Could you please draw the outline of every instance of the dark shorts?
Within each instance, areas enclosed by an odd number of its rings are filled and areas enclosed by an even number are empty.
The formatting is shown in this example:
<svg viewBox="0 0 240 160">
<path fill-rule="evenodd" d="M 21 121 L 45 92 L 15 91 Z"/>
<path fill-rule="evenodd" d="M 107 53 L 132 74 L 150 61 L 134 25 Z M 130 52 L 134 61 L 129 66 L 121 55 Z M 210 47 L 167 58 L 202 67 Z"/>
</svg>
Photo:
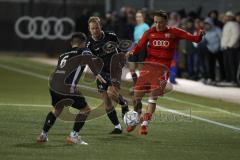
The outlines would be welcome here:
<svg viewBox="0 0 240 160">
<path fill-rule="evenodd" d="M 80 95 L 75 94 L 77 95 L 65 95 L 57 93 L 51 90 L 49 90 L 51 96 L 52 104 L 53 107 L 57 107 L 57 104 L 63 103 L 67 106 L 70 106 L 77 109 L 82 109 L 86 107 L 87 105 L 87 103 L 84 96 L 79 94 Z M 70 100 L 70 104 L 69 102 Z"/>
<path fill-rule="evenodd" d="M 115 83 L 115 80 L 111 79 L 110 73 L 106 72 L 102 71 L 104 72 L 101 72 L 101 75 L 107 83 L 102 83 L 98 80 L 97 79 L 97 84 L 98 92 L 103 92 L 107 91 L 109 86 L 114 86 L 119 88 L 120 90 L 120 82 L 116 81 Z"/>
<path fill-rule="evenodd" d="M 99 92 L 103 92 L 108 90 L 108 87 L 112 85 L 111 76 L 110 78 L 110 73 L 106 72 L 101 72 L 101 75 L 103 78 L 107 83 L 101 83 L 98 79 L 97 82 L 97 87 Z"/>
</svg>

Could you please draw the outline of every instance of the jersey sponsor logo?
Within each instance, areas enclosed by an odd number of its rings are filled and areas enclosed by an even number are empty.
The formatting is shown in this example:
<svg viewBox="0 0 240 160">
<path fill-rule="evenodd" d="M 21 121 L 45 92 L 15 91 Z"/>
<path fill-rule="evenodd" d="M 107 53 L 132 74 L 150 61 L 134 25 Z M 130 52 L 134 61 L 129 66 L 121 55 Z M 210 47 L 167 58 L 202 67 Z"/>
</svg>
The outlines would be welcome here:
<svg viewBox="0 0 240 160">
<path fill-rule="evenodd" d="M 170 44 L 170 42 L 166 40 L 155 40 L 152 42 L 153 46 L 160 47 L 168 47 Z"/>
<path fill-rule="evenodd" d="M 67 17 L 58 18 L 56 17 L 42 17 L 40 16 L 36 17 L 24 16 L 19 18 L 18 18 L 16 22 L 15 23 L 15 31 L 18 36 L 23 39 L 27 39 L 32 38 L 39 40 L 44 39 L 54 40 L 56 39 L 67 40 L 71 38 L 72 34 L 75 29 L 75 23 L 71 18 Z M 66 29 L 69 28 L 71 29 Z"/>
<path fill-rule="evenodd" d="M 112 41 L 108 41 L 102 48 L 105 53 L 109 54 L 115 52 L 118 45 L 117 43 Z"/>
</svg>

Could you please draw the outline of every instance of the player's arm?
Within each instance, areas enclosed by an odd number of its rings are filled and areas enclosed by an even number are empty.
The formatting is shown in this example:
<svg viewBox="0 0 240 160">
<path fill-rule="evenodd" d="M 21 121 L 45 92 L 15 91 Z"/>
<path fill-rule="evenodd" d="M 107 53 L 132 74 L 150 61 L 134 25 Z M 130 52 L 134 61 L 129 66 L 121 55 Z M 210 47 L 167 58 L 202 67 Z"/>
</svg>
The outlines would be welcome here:
<svg viewBox="0 0 240 160">
<path fill-rule="evenodd" d="M 91 71 L 92 71 L 96 78 L 97 79 L 102 83 L 107 83 L 105 79 L 100 75 L 100 73 L 102 69 L 104 64 L 102 60 L 103 59 L 101 59 L 98 57 L 94 55 L 87 55 L 85 58 L 85 62 L 89 67 Z"/>
<path fill-rule="evenodd" d="M 175 33 L 179 39 L 183 39 L 198 43 L 202 40 L 202 38 L 205 33 L 203 30 L 200 31 L 196 34 L 198 35 L 194 35 L 190 33 L 179 28 L 175 28 Z"/>
<path fill-rule="evenodd" d="M 132 50 L 133 51 L 128 52 L 127 56 L 128 54 L 128 56 L 131 55 L 135 55 L 139 53 L 144 47 L 147 43 L 148 41 L 149 30 L 145 32 L 144 33 L 143 35 L 136 45 Z"/>
<path fill-rule="evenodd" d="M 103 83 L 107 83 L 106 82 L 99 73 L 101 72 L 103 65 L 103 64 L 102 60 L 98 57 L 94 55 L 92 55 L 90 51 L 84 51 L 82 55 L 77 56 L 70 59 L 71 63 L 70 61 L 71 65 L 68 67 L 70 71 L 71 70 L 75 67 L 74 66 L 82 65 L 80 66 L 83 66 L 88 65 L 90 69 L 96 77 L 97 79 Z M 86 53 L 87 52 L 89 53 Z"/>
</svg>

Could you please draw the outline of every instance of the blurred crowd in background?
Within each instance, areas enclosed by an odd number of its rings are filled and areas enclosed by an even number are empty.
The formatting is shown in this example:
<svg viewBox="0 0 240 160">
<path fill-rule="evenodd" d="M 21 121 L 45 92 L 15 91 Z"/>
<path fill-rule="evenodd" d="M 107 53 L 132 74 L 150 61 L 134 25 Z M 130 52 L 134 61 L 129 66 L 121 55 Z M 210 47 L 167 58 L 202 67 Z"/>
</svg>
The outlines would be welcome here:
<svg viewBox="0 0 240 160">
<path fill-rule="evenodd" d="M 169 26 L 173 26 L 181 28 L 195 35 L 200 29 L 204 29 L 206 33 L 201 43 L 197 44 L 183 40 L 179 42 L 178 49 L 177 49 L 172 63 L 170 81 L 173 83 L 177 83 L 175 77 L 187 78 L 192 80 L 201 81 L 206 84 L 211 85 L 236 86 L 238 80 L 237 75 L 240 69 L 239 65 L 240 57 L 240 12 L 236 13 L 229 11 L 220 14 L 217 10 L 210 11 L 208 15 L 204 17 L 202 17 L 199 11 L 187 13 L 183 10 L 175 12 L 169 12 Z M 108 13 L 104 16 L 101 16 L 102 19 L 103 29 L 109 31 L 114 31 L 120 39 L 129 39 L 137 43 L 136 37 L 135 37 L 137 26 L 142 25 L 138 23 L 143 23 L 151 27 L 153 23 L 153 19 L 152 12 L 145 9 L 141 10 L 144 22 L 138 22 L 136 15 L 139 11 L 131 7 L 122 7 L 119 12 L 114 12 Z M 94 15 L 99 17 L 98 13 L 90 13 L 86 9 L 81 16 L 76 21 L 76 29 L 81 32 L 88 33 L 88 29 L 87 22 L 89 17 Z"/>
</svg>

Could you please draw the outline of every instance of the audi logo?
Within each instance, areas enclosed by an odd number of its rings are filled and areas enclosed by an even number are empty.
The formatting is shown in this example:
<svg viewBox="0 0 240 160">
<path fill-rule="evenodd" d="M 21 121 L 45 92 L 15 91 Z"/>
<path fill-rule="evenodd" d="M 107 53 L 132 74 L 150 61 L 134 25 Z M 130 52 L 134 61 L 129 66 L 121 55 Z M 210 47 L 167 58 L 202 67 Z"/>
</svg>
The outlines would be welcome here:
<svg viewBox="0 0 240 160">
<path fill-rule="evenodd" d="M 42 17 L 40 16 L 36 17 L 24 16 L 17 19 L 17 20 L 15 24 L 15 31 L 18 36 L 23 39 L 27 39 L 32 38 L 39 40 L 44 39 L 54 40 L 57 39 L 66 40 L 70 39 L 75 29 L 75 23 L 71 18 L 65 17 L 60 18 L 54 17 Z"/>
<path fill-rule="evenodd" d="M 160 40 L 154 40 L 153 42 L 153 46 L 159 46 L 164 47 L 168 47 L 170 43 L 168 42 L 170 41 Z"/>
</svg>

